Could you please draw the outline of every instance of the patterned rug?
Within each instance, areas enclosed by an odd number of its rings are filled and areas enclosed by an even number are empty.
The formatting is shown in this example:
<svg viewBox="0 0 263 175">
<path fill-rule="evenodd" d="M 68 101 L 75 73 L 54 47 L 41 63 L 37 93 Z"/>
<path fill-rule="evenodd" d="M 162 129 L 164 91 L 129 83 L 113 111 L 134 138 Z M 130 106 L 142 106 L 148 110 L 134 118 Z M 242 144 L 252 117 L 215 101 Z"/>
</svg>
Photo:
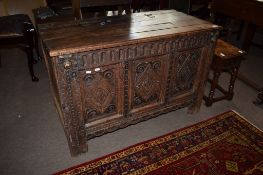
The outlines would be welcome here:
<svg viewBox="0 0 263 175">
<path fill-rule="evenodd" d="M 141 175 L 145 174 L 152 175 L 263 175 L 263 132 L 258 129 L 234 111 L 230 111 L 194 125 L 142 143 L 138 144 L 117 152 L 95 160 L 62 171 L 56 174 L 75 175 Z"/>
</svg>

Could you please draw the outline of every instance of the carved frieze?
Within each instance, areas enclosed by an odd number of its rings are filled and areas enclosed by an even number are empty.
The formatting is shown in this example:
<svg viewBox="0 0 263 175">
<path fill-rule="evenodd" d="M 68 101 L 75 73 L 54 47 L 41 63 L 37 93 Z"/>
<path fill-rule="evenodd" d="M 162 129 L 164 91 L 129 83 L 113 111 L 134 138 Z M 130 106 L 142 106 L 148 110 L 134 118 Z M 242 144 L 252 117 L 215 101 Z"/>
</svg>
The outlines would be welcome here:
<svg viewBox="0 0 263 175">
<path fill-rule="evenodd" d="M 207 32 L 206 33 L 202 33 L 192 34 L 182 35 L 178 36 L 175 40 L 172 41 L 172 50 L 176 51 L 180 51 L 193 49 L 202 47 L 206 45 L 210 42 L 211 42 L 211 33 Z"/>
<path fill-rule="evenodd" d="M 199 48 L 204 46 L 211 42 L 211 32 L 207 32 L 203 33 L 196 33 L 185 35 L 176 36 L 168 40 L 162 40 L 144 43 L 140 43 L 135 45 L 131 45 L 123 46 L 112 48 L 96 50 L 85 52 L 80 53 L 74 57 L 77 63 L 76 65 L 88 67 L 95 67 L 104 65 L 113 64 L 122 61 L 131 60 L 139 58 L 150 57 L 160 55 L 164 55 L 169 53 L 172 51 L 181 51 L 190 49 Z"/>
<path fill-rule="evenodd" d="M 84 67 L 93 67 L 105 65 L 127 60 L 130 60 L 138 58 L 149 57 L 168 54 L 171 51 L 179 51 L 202 47 L 208 44 L 211 40 L 211 35 L 210 31 L 205 33 L 197 33 L 177 36 L 171 39 L 167 40 L 162 40 L 144 43 L 133 45 L 129 45 L 120 47 L 104 49 L 96 50 L 88 52 L 84 52 L 76 54 L 69 54 L 58 57 L 58 63 L 65 64 L 65 61 L 73 67 L 76 67 L 80 69 Z"/>
</svg>

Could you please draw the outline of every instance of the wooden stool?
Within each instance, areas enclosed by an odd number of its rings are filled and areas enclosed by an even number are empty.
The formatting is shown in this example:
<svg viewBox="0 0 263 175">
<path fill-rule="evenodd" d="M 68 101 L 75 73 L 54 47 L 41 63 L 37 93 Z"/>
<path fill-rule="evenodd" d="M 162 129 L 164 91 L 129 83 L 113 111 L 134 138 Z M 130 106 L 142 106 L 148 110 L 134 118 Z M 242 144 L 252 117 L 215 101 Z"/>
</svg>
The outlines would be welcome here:
<svg viewBox="0 0 263 175">
<path fill-rule="evenodd" d="M 17 15 L 12 15 L 0 17 L 0 49 L 13 48 L 20 48 L 24 50 L 27 54 L 28 58 L 28 66 L 32 81 L 34 81 L 35 82 L 39 80 L 34 74 L 33 65 L 35 61 L 33 57 L 33 50 L 35 47 L 37 55 L 39 58 L 38 47 L 38 43 L 35 29 L 28 15 L 24 14 L 15 14 Z M 0 56 L 0 68 L 1 66 L 1 54 Z"/>
<path fill-rule="evenodd" d="M 204 98 L 206 106 L 210 106 L 215 102 L 225 99 L 230 100 L 232 100 L 234 94 L 233 90 L 234 88 L 234 84 L 237 76 L 241 61 L 242 61 L 244 57 L 243 56 L 247 53 L 242 50 L 233 46 L 232 45 L 221 40 L 218 40 L 216 46 L 214 57 L 212 63 L 211 68 L 213 71 L 213 79 L 208 79 L 208 82 L 212 83 L 211 84 L 211 88 L 208 97 L 204 95 Z M 228 90 L 223 89 L 218 83 L 219 78 L 222 72 L 226 72 L 226 71 L 230 73 L 231 76 L 229 84 Z M 220 97 L 214 98 L 215 89 L 217 89 L 223 93 L 224 95 Z"/>
</svg>

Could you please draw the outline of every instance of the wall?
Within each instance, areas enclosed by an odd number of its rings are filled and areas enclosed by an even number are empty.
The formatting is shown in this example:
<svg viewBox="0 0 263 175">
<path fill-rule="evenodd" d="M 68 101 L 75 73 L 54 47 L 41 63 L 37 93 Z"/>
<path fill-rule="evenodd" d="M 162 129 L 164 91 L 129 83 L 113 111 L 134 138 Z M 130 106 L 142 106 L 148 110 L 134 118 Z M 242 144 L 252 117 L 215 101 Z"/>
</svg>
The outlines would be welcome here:
<svg viewBox="0 0 263 175">
<path fill-rule="evenodd" d="M 10 15 L 14 14 L 25 13 L 23 14 L 27 14 L 31 17 L 32 21 L 33 19 L 32 9 L 37 8 L 41 6 L 45 6 L 45 0 L 0 0 L 1 1 L 6 2 L 4 3 L 6 10 L 6 14 Z"/>
<path fill-rule="evenodd" d="M 6 2 L 5 1 L 7 0 L 0 0 L 0 16 L 4 16 L 7 15 Z"/>
</svg>

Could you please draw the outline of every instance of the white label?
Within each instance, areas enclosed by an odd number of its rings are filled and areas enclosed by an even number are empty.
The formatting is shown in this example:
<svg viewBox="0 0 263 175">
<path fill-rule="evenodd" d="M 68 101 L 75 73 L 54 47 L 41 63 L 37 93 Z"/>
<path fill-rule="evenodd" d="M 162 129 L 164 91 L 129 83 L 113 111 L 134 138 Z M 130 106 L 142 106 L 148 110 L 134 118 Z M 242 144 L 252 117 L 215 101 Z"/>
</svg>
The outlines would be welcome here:
<svg viewBox="0 0 263 175">
<path fill-rule="evenodd" d="M 222 53 L 220 53 L 220 56 L 225 57 L 226 55 Z"/>
<path fill-rule="evenodd" d="M 86 71 L 86 74 L 91 74 L 91 71 Z"/>
<path fill-rule="evenodd" d="M 95 68 L 96 73 L 97 72 L 101 70 L 100 68 Z"/>
</svg>

